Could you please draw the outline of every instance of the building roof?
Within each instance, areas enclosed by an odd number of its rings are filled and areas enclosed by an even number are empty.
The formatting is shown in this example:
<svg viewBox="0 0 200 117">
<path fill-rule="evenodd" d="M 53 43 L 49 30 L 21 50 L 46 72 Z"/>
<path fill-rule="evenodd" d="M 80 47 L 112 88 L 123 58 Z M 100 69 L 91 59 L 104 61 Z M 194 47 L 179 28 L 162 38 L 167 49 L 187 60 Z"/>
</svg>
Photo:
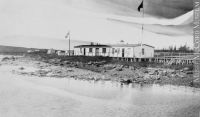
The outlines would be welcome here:
<svg viewBox="0 0 200 117">
<path fill-rule="evenodd" d="M 97 47 L 102 48 L 106 47 L 104 48 L 106 48 L 110 47 L 108 48 L 115 47 L 134 47 L 141 46 L 141 44 L 112 44 L 114 45 L 84 45 L 74 46 L 74 48 L 99 48 Z M 148 46 L 154 48 L 156 47 L 154 47 L 146 44 L 142 44 L 143 45 Z"/>
<path fill-rule="evenodd" d="M 141 44 L 113 44 L 114 45 L 110 45 L 110 46 L 115 47 L 134 47 L 141 46 Z M 142 44 L 143 45 L 148 46 L 154 48 L 156 47 L 145 44 Z"/>
<path fill-rule="evenodd" d="M 74 46 L 74 48 L 98 48 L 111 47 L 110 45 L 81 45 L 77 46 Z"/>
</svg>

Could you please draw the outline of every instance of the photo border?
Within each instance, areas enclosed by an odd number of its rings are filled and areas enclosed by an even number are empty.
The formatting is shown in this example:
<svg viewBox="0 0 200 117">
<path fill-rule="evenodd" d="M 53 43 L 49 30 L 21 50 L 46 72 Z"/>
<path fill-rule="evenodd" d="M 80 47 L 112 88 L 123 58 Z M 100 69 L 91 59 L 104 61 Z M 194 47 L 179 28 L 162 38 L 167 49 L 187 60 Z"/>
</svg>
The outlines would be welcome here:
<svg viewBox="0 0 200 117">
<path fill-rule="evenodd" d="M 199 80 L 200 83 L 200 0 L 193 0 L 194 11 L 193 20 L 193 34 L 194 50 L 194 54 L 198 56 L 194 58 L 194 78 Z"/>
</svg>

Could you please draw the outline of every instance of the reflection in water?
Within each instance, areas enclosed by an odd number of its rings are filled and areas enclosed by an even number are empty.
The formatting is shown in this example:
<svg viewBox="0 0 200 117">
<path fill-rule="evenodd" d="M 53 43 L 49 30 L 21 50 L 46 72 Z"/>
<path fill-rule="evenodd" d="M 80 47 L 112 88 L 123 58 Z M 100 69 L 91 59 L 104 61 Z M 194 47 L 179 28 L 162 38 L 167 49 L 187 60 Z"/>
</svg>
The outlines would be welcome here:
<svg viewBox="0 0 200 117">
<path fill-rule="evenodd" d="M 116 104 L 122 104 L 129 114 L 133 113 L 137 113 L 147 116 L 149 115 L 145 113 L 151 113 L 150 117 L 154 115 L 155 114 L 160 116 L 161 115 L 165 117 L 169 115 L 173 117 L 182 117 L 182 115 L 186 115 L 186 117 L 190 115 L 187 114 L 195 113 L 199 112 L 200 106 L 200 89 L 193 88 L 181 86 L 177 86 L 165 85 L 164 86 L 148 84 L 149 85 L 143 84 L 135 84 L 123 85 L 120 83 L 109 81 L 87 81 L 79 80 L 67 79 L 67 82 L 65 90 L 72 93 L 84 96 L 98 99 L 103 100 L 107 100 Z M 178 112 L 181 115 L 177 115 Z M 112 105 L 115 106 L 117 105 Z"/>
<path fill-rule="evenodd" d="M 138 114 L 136 117 L 142 115 L 144 115 L 144 117 L 152 117 L 155 115 L 165 117 L 178 117 L 189 116 L 191 113 L 196 113 L 200 111 L 200 89 L 193 88 L 181 86 L 177 86 L 165 85 L 164 86 L 148 84 L 149 85 L 143 84 L 137 84 L 121 85 L 121 83 L 114 82 L 110 81 L 86 81 L 80 80 L 66 79 L 68 83 L 67 82 L 66 86 L 65 90 L 74 94 L 76 94 L 84 96 L 101 100 L 106 100 L 114 103 L 113 108 L 118 106 L 118 104 L 122 105 L 123 109 L 127 110 L 126 114 L 131 114 L 129 115 Z"/>
<path fill-rule="evenodd" d="M 122 96 L 122 97 L 128 94 L 130 95 L 135 94 L 139 95 L 160 96 L 164 96 L 169 97 L 173 95 L 174 96 L 181 96 L 185 95 L 187 96 L 191 96 L 195 95 L 196 96 L 200 96 L 200 90 L 196 88 L 193 88 L 181 86 L 177 87 L 179 86 L 164 85 L 164 86 L 148 84 L 131 84 L 125 85 L 117 82 L 111 81 L 91 81 L 81 80 L 67 79 L 67 82 L 65 90 L 69 91 L 70 92 L 91 97 L 106 99 L 110 99 L 114 98 L 118 96 Z"/>
</svg>

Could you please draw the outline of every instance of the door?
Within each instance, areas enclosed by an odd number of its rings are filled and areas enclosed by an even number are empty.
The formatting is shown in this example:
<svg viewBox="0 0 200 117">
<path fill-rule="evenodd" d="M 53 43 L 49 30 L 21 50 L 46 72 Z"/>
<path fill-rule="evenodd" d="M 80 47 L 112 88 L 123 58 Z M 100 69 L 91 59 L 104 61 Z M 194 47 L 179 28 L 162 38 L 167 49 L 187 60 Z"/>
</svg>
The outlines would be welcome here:
<svg viewBox="0 0 200 117">
<path fill-rule="evenodd" d="M 84 47 L 84 57 L 86 54 L 86 49 Z"/>
<path fill-rule="evenodd" d="M 146 55 L 145 54 L 145 51 L 143 47 L 142 49 L 142 56 Z"/>
<path fill-rule="evenodd" d="M 99 56 L 99 48 L 96 48 L 95 52 L 95 56 Z"/>
<path fill-rule="evenodd" d="M 125 51 L 124 47 L 123 49 L 122 47 L 122 57 L 124 57 Z"/>
</svg>

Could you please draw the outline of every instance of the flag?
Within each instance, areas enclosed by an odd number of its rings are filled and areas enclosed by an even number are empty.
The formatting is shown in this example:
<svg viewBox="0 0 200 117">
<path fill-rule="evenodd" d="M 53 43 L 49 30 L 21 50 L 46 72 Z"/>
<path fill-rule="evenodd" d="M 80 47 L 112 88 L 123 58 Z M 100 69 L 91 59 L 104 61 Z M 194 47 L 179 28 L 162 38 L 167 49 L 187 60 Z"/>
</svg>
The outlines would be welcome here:
<svg viewBox="0 0 200 117">
<path fill-rule="evenodd" d="M 138 8 L 139 13 L 140 11 L 140 9 L 143 8 L 143 1 L 142 1 Z"/>
<path fill-rule="evenodd" d="M 66 38 L 68 38 L 70 36 L 70 32 L 69 31 L 65 37 Z"/>
</svg>

